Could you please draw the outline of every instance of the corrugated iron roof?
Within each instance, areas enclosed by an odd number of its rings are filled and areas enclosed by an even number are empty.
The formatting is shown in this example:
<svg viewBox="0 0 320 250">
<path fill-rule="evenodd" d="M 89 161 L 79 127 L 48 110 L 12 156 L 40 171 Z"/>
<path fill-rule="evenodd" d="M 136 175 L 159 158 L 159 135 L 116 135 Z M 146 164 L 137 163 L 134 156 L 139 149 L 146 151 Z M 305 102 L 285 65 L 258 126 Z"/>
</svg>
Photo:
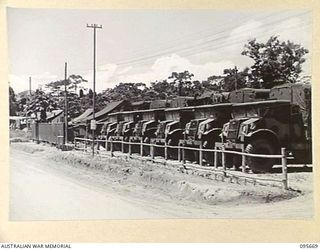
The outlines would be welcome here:
<svg viewBox="0 0 320 250">
<path fill-rule="evenodd" d="M 86 111 L 79 116 L 73 119 L 72 122 L 73 124 L 78 123 L 80 123 L 87 120 L 85 119 L 90 115 L 92 114 L 93 110 L 92 108 L 88 108 Z"/>
<path fill-rule="evenodd" d="M 105 108 L 100 111 L 96 113 L 95 114 L 95 119 L 98 120 L 99 120 L 99 116 L 100 117 L 111 112 L 120 105 L 124 102 L 123 99 L 122 101 L 118 101 L 109 103 Z M 88 116 L 86 120 L 91 120 L 93 119 L 93 115 L 91 114 L 92 115 Z"/>
</svg>

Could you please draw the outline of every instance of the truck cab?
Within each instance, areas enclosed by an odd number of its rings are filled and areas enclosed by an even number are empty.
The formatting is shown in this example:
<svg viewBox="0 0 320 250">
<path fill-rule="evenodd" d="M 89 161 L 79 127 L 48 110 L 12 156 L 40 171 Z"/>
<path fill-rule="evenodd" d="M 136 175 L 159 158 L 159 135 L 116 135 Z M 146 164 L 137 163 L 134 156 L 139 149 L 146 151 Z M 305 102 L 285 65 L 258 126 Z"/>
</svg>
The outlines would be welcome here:
<svg viewBox="0 0 320 250">
<path fill-rule="evenodd" d="M 165 127 L 164 133 L 162 133 L 162 139 L 168 143 L 170 145 L 178 145 L 180 140 L 183 139 L 185 127 L 187 123 L 191 121 L 194 117 L 193 107 L 188 107 L 184 108 L 175 108 L 167 109 L 166 112 L 166 117 L 168 122 Z"/>
<path fill-rule="evenodd" d="M 202 119 L 195 119 L 191 120 L 188 124 L 187 122 L 184 133 L 184 140 L 189 141 L 192 143 L 193 142 L 197 141 L 199 139 L 198 134 L 199 136 L 198 129 L 199 131 L 199 126 L 202 122 L 206 120 L 205 118 L 200 118 Z"/>
<path fill-rule="evenodd" d="M 180 144 L 182 144 L 186 147 L 199 148 L 201 144 L 205 149 L 213 149 L 216 141 L 220 141 L 219 135 L 223 126 L 223 124 L 230 120 L 231 109 L 232 105 L 228 103 L 219 103 L 221 104 L 206 105 L 198 106 L 193 108 L 195 119 L 191 120 L 186 126 L 184 134 L 184 138 L 180 140 Z M 204 152 L 203 157 L 206 162 L 213 162 L 213 154 L 208 152 Z M 194 157 L 196 162 L 198 159 L 198 151 L 192 150 L 194 151 L 189 150 L 190 159 Z"/>
<path fill-rule="evenodd" d="M 117 122 L 109 122 L 107 125 L 107 126 L 105 134 L 106 138 L 110 138 L 109 137 L 114 135 L 117 127 Z"/>
<path fill-rule="evenodd" d="M 246 153 L 272 155 L 280 154 L 281 147 L 284 147 L 296 157 L 301 155 L 307 148 L 307 142 L 305 134 L 305 130 L 303 124 L 302 114 L 298 105 L 294 104 L 287 100 L 271 100 L 267 101 L 233 104 L 232 119 L 224 125 L 221 136 L 223 142 L 227 150 L 238 150 L 245 149 Z M 269 158 L 246 157 L 246 162 L 253 172 L 269 172 L 277 160 Z M 233 159 L 233 163 L 239 162 L 239 157 L 234 155 L 229 155 L 237 160 Z"/>
<path fill-rule="evenodd" d="M 165 119 L 165 113 L 164 108 L 160 108 L 156 109 L 153 109 L 140 111 L 142 115 L 142 120 L 141 120 L 136 123 L 132 139 L 133 141 L 138 142 L 142 139 L 145 142 L 149 142 L 150 138 L 154 138 L 155 137 L 155 133 L 157 129 L 159 122 Z"/>
</svg>

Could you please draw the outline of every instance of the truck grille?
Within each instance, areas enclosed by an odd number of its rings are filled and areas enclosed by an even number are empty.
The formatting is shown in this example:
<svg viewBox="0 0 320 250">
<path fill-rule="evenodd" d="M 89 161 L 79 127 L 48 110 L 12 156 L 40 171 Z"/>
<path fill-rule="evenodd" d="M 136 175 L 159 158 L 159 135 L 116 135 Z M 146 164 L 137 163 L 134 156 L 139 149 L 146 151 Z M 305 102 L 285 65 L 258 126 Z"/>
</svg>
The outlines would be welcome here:
<svg viewBox="0 0 320 250">
<path fill-rule="evenodd" d="M 231 140 L 235 140 L 237 137 L 240 124 L 240 121 L 238 120 L 232 120 L 234 121 L 230 121 L 227 135 L 227 139 Z"/>
<path fill-rule="evenodd" d="M 196 132 L 196 128 L 190 128 L 189 131 L 189 135 L 188 133 L 187 139 L 190 139 L 194 140 L 195 138 Z"/>
</svg>

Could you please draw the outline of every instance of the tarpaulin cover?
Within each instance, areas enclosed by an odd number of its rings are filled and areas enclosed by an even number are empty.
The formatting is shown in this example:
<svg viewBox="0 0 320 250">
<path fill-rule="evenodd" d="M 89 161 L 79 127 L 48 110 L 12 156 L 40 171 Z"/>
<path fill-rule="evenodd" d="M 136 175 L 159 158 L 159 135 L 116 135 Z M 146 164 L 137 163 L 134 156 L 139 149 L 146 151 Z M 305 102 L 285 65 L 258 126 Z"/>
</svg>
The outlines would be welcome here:
<svg viewBox="0 0 320 250">
<path fill-rule="evenodd" d="M 289 100 L 292 104 L 296 104 L 299 105 L 303 118 L 303 120 L 306 125 L 310 124 L 311 120 L 311 85 L 303 84 L 285 84 L 287 85 L 283 85 L 275 87 L 271 90 L 270 94 L 270 98 L 280 100 Z"/>
<path fill-rule="evenodd" d="M 169 107 L 169 101 L 167 100 L 154 100 L 156 101 L 152 101 L 150 105 L 150 109 L 166 108 Z"/>
</svg>

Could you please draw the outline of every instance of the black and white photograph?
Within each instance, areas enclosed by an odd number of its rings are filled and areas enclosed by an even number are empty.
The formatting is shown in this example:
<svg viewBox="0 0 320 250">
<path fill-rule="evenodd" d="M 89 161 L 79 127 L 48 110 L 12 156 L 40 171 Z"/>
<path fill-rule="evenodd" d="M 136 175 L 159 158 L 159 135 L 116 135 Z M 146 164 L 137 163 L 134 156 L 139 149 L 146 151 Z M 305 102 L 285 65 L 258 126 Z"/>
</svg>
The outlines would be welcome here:
<svg viewBox="0 0 320 250">
<path fill-rule="evenodd" d="M 22 221 L 133 219 L 271 219 L 310 220 L 314 217 L 314 189 L 312 151 L 312 40 L 312 11 L 307 9 L 287 10 L 196 10 L 163 10 L 7 8 L 8 75 L 10 152 L 9 173 L 9 221 Z"/>
</svg>

